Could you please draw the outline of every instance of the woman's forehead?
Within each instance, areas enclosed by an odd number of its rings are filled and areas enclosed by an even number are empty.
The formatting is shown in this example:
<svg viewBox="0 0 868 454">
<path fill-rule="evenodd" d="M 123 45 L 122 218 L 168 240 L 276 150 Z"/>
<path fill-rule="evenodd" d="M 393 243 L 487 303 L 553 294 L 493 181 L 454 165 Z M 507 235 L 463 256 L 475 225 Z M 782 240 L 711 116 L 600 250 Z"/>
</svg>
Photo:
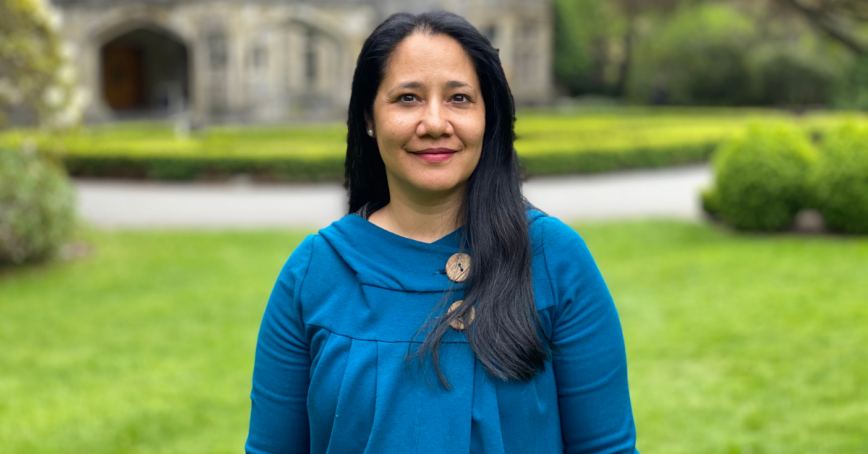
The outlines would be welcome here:
<svg viewBox="0 0 868 454">
<path fill-rule="evenodd" d="M 452 87 L 457 87 L 463 84 L 474 87 L 479 83 L 471 58 L 459 43 L 448 35 L 440 34 L 432 35 L 421 33 L 414 33 L 402 41 L 393 52 L 389 59 L 384 76 L 383 83 L 387 89 L 392 89 L 398 86 L 416 83 L 426 85 L 430 84 L 445 85 Z"/>
</svg>

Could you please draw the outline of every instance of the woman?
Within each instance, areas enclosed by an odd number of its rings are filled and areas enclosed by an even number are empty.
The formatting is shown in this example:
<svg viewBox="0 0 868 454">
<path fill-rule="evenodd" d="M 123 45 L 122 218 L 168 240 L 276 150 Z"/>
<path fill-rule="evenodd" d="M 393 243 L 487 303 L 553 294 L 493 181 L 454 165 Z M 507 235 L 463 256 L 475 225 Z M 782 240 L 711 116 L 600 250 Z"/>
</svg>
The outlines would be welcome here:
<svg viewBox="0 0 868 454">
<path fill-rule="evenodd" d="M 377 28 L 363 45 L 354 75 L 349 111 L 346 175 L 350 214 L 303 241 L 287 261 L 273 290 L 260 329 L 253 377 L 252 406 L 247 453 L 635 453 L 635 433 L 628 391 L 625 353 L 618 316 L 604 282 L 581 238 L 563 223 L 530 207 L 521 195 L 518 162 L 513 146 L 514 104 L 495 48 L 464 19 L 449 13 L 392 16 Z"/>
</svg>

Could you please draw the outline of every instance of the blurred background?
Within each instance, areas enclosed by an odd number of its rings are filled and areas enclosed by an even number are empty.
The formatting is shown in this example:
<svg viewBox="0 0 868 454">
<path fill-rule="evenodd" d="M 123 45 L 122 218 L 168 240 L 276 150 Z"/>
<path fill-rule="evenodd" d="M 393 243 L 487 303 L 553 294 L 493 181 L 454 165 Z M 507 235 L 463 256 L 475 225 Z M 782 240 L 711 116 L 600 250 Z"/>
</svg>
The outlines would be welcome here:
<svg viewBox="0 0 868 454">
<path fill-rule="evenodd" d="M 570 223 L 586 240 L 613 294 L 624 329 L 640 451 L 667 453 L 868 453 L 868 357 L 868 102 L 868 3 L 864 0 L 327 0 L 0 0 L 0 451 L 16 453 L 216 453 L 241 451 L 246 436 L 253 356 L 259 321 L 278 270 L 301 239 L 345 215 L 346 197 L 341 185 L 346 147 L 346 112 L 355 60 L 367 35 L 390 14 L 444 9 L 465 16 L 496 46 L 517 104 L 516 145 L 526 175 L 525 196 L 539 208 Z"/>
</svg>

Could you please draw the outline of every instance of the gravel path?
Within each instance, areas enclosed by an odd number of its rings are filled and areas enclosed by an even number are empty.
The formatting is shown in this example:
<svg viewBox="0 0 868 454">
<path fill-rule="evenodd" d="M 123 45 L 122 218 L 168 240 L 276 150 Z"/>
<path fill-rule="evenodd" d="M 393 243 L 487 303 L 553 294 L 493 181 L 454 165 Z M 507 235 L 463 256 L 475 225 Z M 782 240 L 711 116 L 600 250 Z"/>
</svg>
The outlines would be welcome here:
<svg viewBox="0 0 868 454">
<path fill-rule="evenodd" d="M 252 228 L 285 227 L 318 228 L 324 227 L 344 214 L 346 198 L 343 188 L 336 184 L 313 184 L 271 185 L 246 183 L 242 181 L 230 183 L 182 183 L 76 180 L 80 214 L 91 224 L 106 228 Z M 525 183 L 524 192 L 528 199 L 541 209 L 564 220 L 596 220 L 662 217 L 688 219 L 699 219 L 698 191 L 711 180 L 710 170 L 704 165 L 669 169 L 637 171 L 563 177 L 535 178 Z"/>
</svg>

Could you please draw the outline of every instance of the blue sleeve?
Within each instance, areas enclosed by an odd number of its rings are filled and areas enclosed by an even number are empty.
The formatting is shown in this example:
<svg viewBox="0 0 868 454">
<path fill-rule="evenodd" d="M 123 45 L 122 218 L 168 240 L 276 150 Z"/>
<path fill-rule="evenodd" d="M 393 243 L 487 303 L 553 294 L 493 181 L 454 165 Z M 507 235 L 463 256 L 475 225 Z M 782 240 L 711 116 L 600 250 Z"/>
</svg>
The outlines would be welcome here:
<svg viewBox="0 0 868 454">
<path fill-rule="evenodd" d="M 309 235 L 294 251 L 282 269 L 272 290 L 261 324 L 256 348 L 251 397 L 252 404 L 249 431 L 245 449 L 248 454 L 309 453 L 309 424 L 306 404 L 309 384 L 310 354 L 304 330 L 299 302 L 300 289 L 311 258 L 313 237 Z"/>
<path fill-rule="evenodd" d="M 556 380 L 563 439 L 566 454 L 581 453 L 607 454 L 622 453 L 635 454 L 635 428 L 629 395 L 625 347 L 619 318 L 610 293 L 584 241 L 574 230 L 555 218 L 547 218 L 543 229 L 545 262 L 557 303 L 553 316 L 552 339 L 556 349 L 553 358 L 553 368 Z"/>
</svg>

